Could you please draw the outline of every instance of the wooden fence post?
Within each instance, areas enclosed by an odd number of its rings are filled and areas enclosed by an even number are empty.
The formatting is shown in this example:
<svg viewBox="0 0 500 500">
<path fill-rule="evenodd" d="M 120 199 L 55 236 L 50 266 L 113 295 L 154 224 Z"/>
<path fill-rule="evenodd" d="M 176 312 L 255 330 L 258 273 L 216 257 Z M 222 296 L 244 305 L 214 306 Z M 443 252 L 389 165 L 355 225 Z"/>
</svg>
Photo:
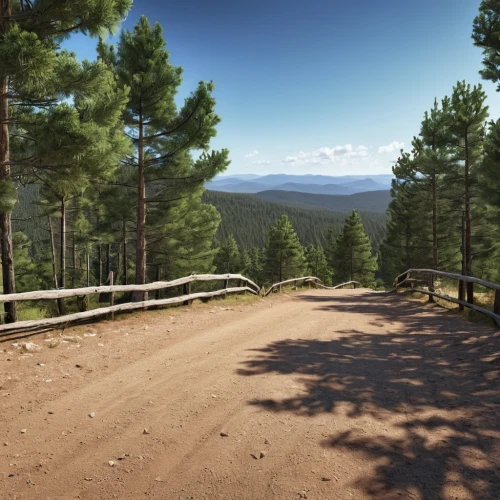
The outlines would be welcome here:
<svg viewBox="0 0 500 500">
<path fill-rule="evenodd" d="M 191 293 L 191 282 L 184 284 L 184 286 L 183 293 L 186 295 L 190 295 Z M 183 302 L 184 307 L 192 304 L 192 300 L 187 300 Z"/>
</svg>

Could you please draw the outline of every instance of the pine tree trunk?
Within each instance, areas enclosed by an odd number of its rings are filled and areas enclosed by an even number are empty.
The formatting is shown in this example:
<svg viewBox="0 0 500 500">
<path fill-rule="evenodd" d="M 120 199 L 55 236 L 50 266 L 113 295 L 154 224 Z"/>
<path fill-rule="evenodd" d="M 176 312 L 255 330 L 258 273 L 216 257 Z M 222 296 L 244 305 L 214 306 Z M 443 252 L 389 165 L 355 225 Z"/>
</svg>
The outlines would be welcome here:
<svg viewBox="0 0 500 500">
<path fill-rule="evenodd" d="M 471 212 L 470 189 L 470 166 L 468 142 L 468 137 L 466 132 L 465 139 L 465 174 L 464 178 L 465 182 L 465 254 L 465 275 L 472 276 L 472 261 L 471 238 Z M 467 302 L 473 304 L 473 283 L 468 282 L 466 286 L 467 292 Z"/>
<path fill-rule="evenodd" d="M 54 233 L 50 216 L 49 215 L 48 221 L 50 236 L 51 247 L 52 263 L 53 275 L 54 285 L 55 289 L 58 289 L 58 282 L 56 266 L 56 254 L 54 238 Z M 59 298 L 57 301 L 58 314 L 60 316 L 64 314 L 64 307 L 63 298 Z"/>
<path fill-rule="evenodd" d="M 437 217 L 438 211 L 437 188 L 437 180 L 435 172 L 433 172 L 432 177 L 432 201 L 433 205 L 432 218 L 432 227 L 433 249 L 433 269 L 438 270 L 439 263 L 438 258 L 438 240 Z"/>
<path fill-rule="evenodd" d="M 76 280 L 77 261 L 76 258 L 76 242 L 75 231 L 73 231 L 72 240 L 72 261 L 73 265 L 72 282 L 72 288 L 75 288 Z"/>
<path fill-rule="evenodd" d="M 138 158 L 138 195 L 137 218 L 136 264 L 136 284 L 146 284 L 146 242 L 145 233 L 146 211 L 146 198 L 145 179 L 144 172 L 145 168 L 144 147 L 144 129 L 142 113 L 140 113 L 139 120 Z M 143 292 L 134 292 L 132 295 L 132 301 L 138 301 L 147 300 L 147 293 Z"/>
<path fill-rule="evenodd" d="M 49 215 L 48 219 L 48 223 L 50 236 L 51 249 L 52 263 L 53 277 L 55 290 L 56 289 L 58 288 L 58 283 L 56 267 L 56 256 L 55 251 L 54 234 L 51 219 Z"/>
<path fill-rule="evenodd" d="M 110 259 L 111 245 L 109 242 L 106 247 L 106 281 L 109 277 L 109 275 L 111 270 Z"/>
<path fill-rule="evenodd" d="M 2 263 L 3 293 L 10 294 L 16 292 L 14 267 L 12 225 L 10 213 L 0 213 L 0 240 Z M 9 131 L 9 104 L 7 96 L 8 90 L 8 79 L 3 79 L 0 83 L 0 167 L 0 181 L 5 182 L 10 182 L 10 154 Z M 3 18 L 3 23 L 0 19 L 0 37 L 4 37 L 8 30 L 10 21 L 11 9 L 10 0 L 0 0 L 0 14 Z M 5 323 L 12 323 L 17 321 L 17 310 L 15 301 L 8 303 L 4 303 L 5 319 Z"/>
<path fill-rule="evenodd" d="M 157 271 L 156 280 L 159 281 L 161 280 L 161 266 L 157 266 Z M 155 294 L 155 298 L 156 300 L 160 300 L 160 289 L 158 289 Z"/>
<path fill-rule="evenodd" d="M 102 247 L 100 243 L 98 246 L 98 276 L 99 286 L 103 285 L 102 284 Z"/>
<path fill-rule="evenodd" d="M 91 286 L 90 285 L 90 254 L 88 250 L 87 250 L 86 254 L 87 258 L 86 272 L 87 278 L 87 287 Z"/>
<path fill-rule="evenodd" d="M 462 266 L 461 271 L 462 275 L 466 275 L 465 256 L 465 214 L 462 214 L 461 237 L 462 242 L 461 247 L 462 259 L 462 263 L 461 261 Z M 458 299 L 463 301 L 465 297 L 465 282 L 462 280 L 459 281 Z M 459 310 L 464 311 L 464 306 L 460 304 L 459 306 Z"/>
<path fill-rule="evenodd" d="M 433 171 L 431 180 L 432 196 L 432 230 L 433 252 L 433 269 L 438 269 L 438 245 L 437 222 L 437 188 L 436 184 L 437 180 L 435 171 Z M 432 292 L 434 291 L 434 275 L 431 275 L 429 287 Z M 428 296 L 428 302 L 433 303 L 435 298 L 431 295 Z"/>
<path fill-rule="evenodd" d="M 126 222 L 124 219 L 122 228 L 123 234 L 123 284 L 127 285 L 128 278 L 127 275 L 127 248 L 126 227 Z"/>
<path fill-rule="evenodd" d="M 64 196 L 61 199 L 61 212 L 60 245 L 60 287 L 65 289 L 66 285 L 66 229 L 66 216 L 65 209 L 66 209 Z"/>
</svg>

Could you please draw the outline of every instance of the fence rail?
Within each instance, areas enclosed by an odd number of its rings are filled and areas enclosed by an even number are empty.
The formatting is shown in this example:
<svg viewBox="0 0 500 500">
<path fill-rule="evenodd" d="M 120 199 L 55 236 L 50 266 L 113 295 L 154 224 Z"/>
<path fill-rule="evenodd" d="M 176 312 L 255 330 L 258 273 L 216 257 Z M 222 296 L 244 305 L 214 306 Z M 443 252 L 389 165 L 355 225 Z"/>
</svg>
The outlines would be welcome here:
<svg viewBox="0 0 500 500">
<path fill-rule="evenodd" d="M 264 294 L 264 298 L 265 297 L 271 293 L 275 288 L 279 288 L 281 291 L 281 286 L 289 284 L 293 282 L 296 286 L 298 282 L 302 281 L 303 283 L 307 281 L 312 282 L 316 284 L 323 283 L 319 278 L 312 276 L 309 276 L 305 277 L 300 277 L 287 280 L 273 284 Z"/>
<path fill-rule="evenodd" d="M 356 281 L 347 281 L 349 282 L 342 283 L 338 285 L 332 287 L 328 287 L 320 284 L 317 285 L 321 287 L 320 288 L 332 290 L 343 288 L 345 286 L 349 285 L 353 285 L 353 288 L 356 289 L 357 285 L 362 285 L 360 282 Z"/>
<path fill-rule="evenodd" d="M 493 307 L 493 311 L 484 308 L 470 302 L 438 293 L 432 290 L 427 290 L 420 288 L 416 288 L 412 286 L 411 291 L 423 293 L 431 297 L 440 298 L 459 305 L 465 307 L 475 310 L 492 318 L 496 325 L 500 327 L 500 285 L 477 278 L 453 273 L 429 269 L 410 269 L 405 272 L 397 276 L 394 281 L 394 287 L 396 290 L 402 285 L 407 282 L 414 284 L 421 280 L 415 280 L 411 278 L 412 275 L 419 274 L 430 275 L 430 281 L 433 281 L 433 276 L 439 276 L 456 280 L 473 284 L 477 284 L 490 289 L 495 290 L 495 294 Z"/>
<path fill-rule="evenodd" d="M 98 286 L 72 289 L 62 289 L 26 292 L 11 294 L 4 294 L 0 295 L 0 303 L 33 300 L 47 300 L 102 293 L 114 293 L 140 291 L 147 292 L 162 289 L 170 288 L 198 281 L 213 281 L 236 280 L 247 282 L 250 287 L 259 293 L 260 289 L 255 283 L 242 275 L 238 274 L 225 274 L 223 275 L 193 275 L 166 282 L 161 281 L 140 285 L 133 284 L 129 285 Z"/>
<path fill-rule="evenodd" d="M 185 285 L 184 294 L 180 296 L 166 299 L 145 300 L 113 305 L 113 299 L 110 306 L 87 311 L 38 320 L 21 321 L 14 323 L 0 325 L 0 333 L 14 332 L 31 329 L 45 328 L 89 319 L 117 312 L 144 309 L 150 307 L 172 305 L 182 303 L 189 303 L 193 300 L 221 296 L 234 293 L 249 292 L 256 295 L 260 295 L 260 287 L 244 276 L 239 274 L 225 274 L 223 275 L 194 275 L 167 282 L 162 281 L 141 285 L 123 285 L 88 287 L 82 288 L 39 291 L 0 295 L 0 302 L 43 300 L 59 300 L 63 298 L 84 296 L 92 294 L 109 293 L 113 297 L 115 293 L 140 291 L 146 292 L 175 287 Z M 199 281 L 224 281 L 223 289 L 210 292 L 191 293 L 191 283 Z M 229 287 L 230 280 L 239 280 L 239 287 Z"/>
</svg>

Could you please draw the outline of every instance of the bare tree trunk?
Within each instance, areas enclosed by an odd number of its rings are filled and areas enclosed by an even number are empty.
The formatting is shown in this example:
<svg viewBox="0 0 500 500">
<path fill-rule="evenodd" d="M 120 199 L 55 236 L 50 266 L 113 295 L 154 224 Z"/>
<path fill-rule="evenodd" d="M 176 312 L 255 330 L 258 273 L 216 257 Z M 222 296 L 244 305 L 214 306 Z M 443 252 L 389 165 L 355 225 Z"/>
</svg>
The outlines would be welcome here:
<svg viewBox="0 0 500 500">
<path fill-rule="evenodd" d="M 72 261 L 73 265 L 72 280 L 72 288 L 76 288 L 76 273 L 77 269 L 76 248 L 76 240 L 75 231 L 73 231 L 72 240 Z"/>
<path fill-rule="evenodd" d="M 156 280 L 159 281 L 161 280 L 161 267 L 159 264 L 157 267 L 157 271 Z M 158 300 L 160 299 L 160 294 L 161 290 L 159 289 L 157 289 L 155 295 L 155 299 Z"/>
<path fill-rule="evenodd" d="M 462 272 L 461 270 L 462 275 L 466 275 L 465 258 L 465 216 L 463 213 L 462 216 L 461 235 L 462 241 L 461 249 L 462 257 Z M 465 282 L 462 280 L 459 281 L 458 299 L 463 301 L 465 296 Z M 464 306 L 460 304 L 458 308 L 462 311 L 464 310 Z"/>
<path fill-rule="evenodd" d="M 111 245 L 112 244 L 108 243 L 106 249 L 106 279 L 108 279 L 111 269 L 110 259 Z"/>
<path fill-rule="evenodd" d="M 88 250 L 87 250 L 86 254 L 87 258 L 86 272 L 87 278 L 87 287 L 91 286 L 90 285 L 90 254 Z"/>
<path fill-rule="evenodd" d="M 465 182 L 465 249 L 464 253 L 465 255 L 465 274 L 468 276 L 472 276 L 472 260 L 471 237 L 471 212 L 470 179 L 470 163 L 469 158 L 468 137 L 466 132 L 465 139 L 465 174 L 464 178 Z M 467 292 L 467 302 L 473 304 L 474 299 L 473 296 L 473 283 L 468 282 L 466 286 Z"/>
<path fill-rule="evenodd" d="M 103 285 L 102 284 L 102 247 L 100 243 L 98 246 L 98 276 L 99 286 Z"/>
<path fill-rule="evenodd" d="M 123 284 L 127 285 L 128 278 L 127 273 L 127 248 L 126 227 L 126 222 L 124 219 L 122 228 L 123 236 Z"/>
<path fill-rule="evenodd" d="M 60 236 L 60 277 L 59 282 L 60 288 L 65 288 L 66 284 L 66 225 L 65 200 L 63 196 L 61 199 L 61 207 Z M 58 309 L 59 315 L 64 315 L 65 311 L 64 302 L 61 298 L 58 302 Z"/>
<path fill-rule="evenodd" d="M 16 293 L 15 282 L 12 227 L 11 216 L 10 212 L 0 213 L 0 240 L 2 263 L 3 294 L 7 294 Z M 10 168 L 9 114 L 8 89 L 8 81 L 6 77 L 0 83 L 0 182 L 11 183 Z M 10 0 L 0 0 L 0 37 L 2 38 L 7 34 L 9 27 L 11 11 Z M 5 323 L 12 323 L 17 321 L 17 308 L 14 302 L 4 303 L 5 319 Z"/>
<path fill-rule="evenodd" d="M 52 264 L 53 274 L 54 286 L 57 290 L 58 286 L 58 283 L 56 267 L 56 256 L 55 251 L 54 234 L 51 219 L 49 215 L 48 217 L 48 222 L 50 237 L 51 246 Z"/>
<path fill-rule="evenodd" d="M 136 284 L 146 284 L 146 242 L 145 233 L 146 211 L 146 198 L 145 179 L 144 172 L 145 168 L 144 145 L 144 129 L 142 111 L 139 114 L 139 128 L 138 151 L 138 194 L 137 217 L 136 263 Z M 134 292 L 132 295 L 132 301 L 138 301 L 147 300 L 147 293 L 141 292 Z"/>
<path fill-rule="evenodd" d="M 432 228 L 433 250 L 433 269 L 438 270 L 439 263 L 438 262 L 438 245 L 437 222 L 437 190 L 436 181 L 437 183 L 435 169 L 432 174 L 431 184 L 432 190 Z M 430 280 L 430 285 L 429 287 L 430 291 L 434 291 L 434 275 L 431 275 Z M 431 295 L 428 296 L 428 302 L 433 303 L 435 298 Z"/>
<path fill-rule="evenodd" d="M 64 197 L 61 197 L 61 215 L 60 244 L 60 287 L 65 289 L 66 285 L 66 216 L 65 209 L 66 209 Z"/>
</svg>

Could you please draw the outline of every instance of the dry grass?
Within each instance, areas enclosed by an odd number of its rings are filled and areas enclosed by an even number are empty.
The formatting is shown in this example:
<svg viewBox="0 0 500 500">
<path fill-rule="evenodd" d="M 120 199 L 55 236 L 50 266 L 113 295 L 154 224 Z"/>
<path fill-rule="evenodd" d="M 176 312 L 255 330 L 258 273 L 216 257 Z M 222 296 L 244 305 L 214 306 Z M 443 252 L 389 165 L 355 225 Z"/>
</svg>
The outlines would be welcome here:
<svg viewBox="0 0 500 500">
<path fill-rule="evenodd" d="M 435 297 L 434 300 L 437 305 L 446 309 L 455 311 L 468 320 L 473 322 L 489 324 L 492 322 L 492 319 L 481 313 L 467 307 L 461 312 L 458 305 L 445 299 Z M 492 310 L 494 301 L 494 291 L 479 287 L 476 284 L 474 292 L 474 303 L 477 305 L 486 309 Z M 436 292 L 454 298 L 458 298 L 458 283 L 454 281 L 448 282 L 440 282 L 436 288 Z M 412 300 L 418 301 L 424 304 L 428 302 L 429 296 L 420 292 L 415 292 L 408 296 Z"/>
</svg>

